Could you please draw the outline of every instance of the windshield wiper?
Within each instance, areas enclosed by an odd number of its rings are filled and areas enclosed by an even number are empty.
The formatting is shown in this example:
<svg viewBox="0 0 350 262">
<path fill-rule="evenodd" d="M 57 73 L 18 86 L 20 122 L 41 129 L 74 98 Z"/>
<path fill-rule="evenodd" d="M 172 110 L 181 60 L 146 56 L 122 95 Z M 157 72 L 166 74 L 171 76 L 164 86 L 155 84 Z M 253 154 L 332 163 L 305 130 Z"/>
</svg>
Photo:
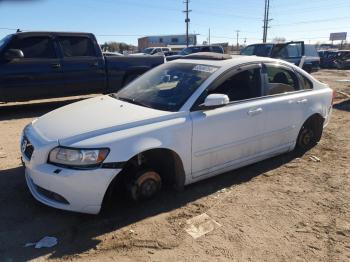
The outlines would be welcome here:
<svg viewBox="0 0 350 262">
<path fill-rule="evenodd" d="M 150 108 L 152 108 L 152 107 L 148 105 L 141 102 L 135 100 L 135 99 L 124 97 L 119 97 L 115 95 L 112 96 L 119 100 L 133 104 L 142 106 Z"/>
</svg>

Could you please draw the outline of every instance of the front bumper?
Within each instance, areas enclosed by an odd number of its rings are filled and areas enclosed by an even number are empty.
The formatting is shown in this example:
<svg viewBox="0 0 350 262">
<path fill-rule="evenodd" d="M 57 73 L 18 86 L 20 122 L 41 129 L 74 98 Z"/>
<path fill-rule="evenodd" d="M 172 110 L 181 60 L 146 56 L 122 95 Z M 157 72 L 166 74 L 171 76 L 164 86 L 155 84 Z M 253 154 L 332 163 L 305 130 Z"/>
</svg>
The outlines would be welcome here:
<svg viewBox="0 0 350 262">
<path fill-rule="evenodd" d="M 47 157 L 51 149 L 58 145 L 57 141 L 45 141 L 31 126 L 27 126 L 21 139 L 25 135 L 33 146 L 34 150 L 30 158 L 22 151 L 22 160 L 25 167 L 25 176 L 27 185 L 31 193 L 35 199 L 46 205 L 60 209 L 84 213 L 95 214 L 99 213 L 105 193 L 110 183 L 113 179 L 122 169 L 117 169 L 99 168 L 88 170 L 77 170 L 59 167 L 47 163 Z"/>
<path fill-rule="evenodd" d="M 39 166 L 34 169 L 29 167 L 26 164 L 25 172 L 25 176 L 28 187 L 31 193 L 35 199 L 46 205 L 60 209 L 84 213 L 95 214 L 99 213 L 105 193 L 111 181 L 121 170 L 110 169 L 78 170 L 63 169 L 49 164 L 45 164 Z M 65 201 L 60 200 L 58 197 L 51 197 L 43 193 L 43 189 L 64 199 Z M 60 170 L 58 174 L 56 172 Z"/>
</svg>

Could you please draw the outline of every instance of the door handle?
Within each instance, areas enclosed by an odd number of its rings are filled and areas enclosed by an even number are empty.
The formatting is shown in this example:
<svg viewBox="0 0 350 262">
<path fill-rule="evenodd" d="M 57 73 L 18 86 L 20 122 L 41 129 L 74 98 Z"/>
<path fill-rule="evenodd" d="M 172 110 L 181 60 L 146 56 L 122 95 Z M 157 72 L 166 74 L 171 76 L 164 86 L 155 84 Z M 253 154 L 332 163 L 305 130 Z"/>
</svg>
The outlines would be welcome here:
<svg viewBox="0 0 350 262">
<path fill-rule="evenodd" d="M 251 109 L 248 111 L 248 115 L 252 116 L 257 115 L 263 112 L 263 109 L 261 108 L 257 108 L 255 109 Z"/>
<path fill-rule="evenodd" d="M 61 64 L 57 63 L 53 63 L 52 65 L 51 63 L 51 68 L 53 68 L 57 69 L 61 67 Z"/>
<path fill-rule="evenodd" d="M 300 99 L 302 100 L 298 100 L 297 103 L 300 104 L 304 104 L 308 102 L 308 100 L 306 99 Z"/>
</svg>

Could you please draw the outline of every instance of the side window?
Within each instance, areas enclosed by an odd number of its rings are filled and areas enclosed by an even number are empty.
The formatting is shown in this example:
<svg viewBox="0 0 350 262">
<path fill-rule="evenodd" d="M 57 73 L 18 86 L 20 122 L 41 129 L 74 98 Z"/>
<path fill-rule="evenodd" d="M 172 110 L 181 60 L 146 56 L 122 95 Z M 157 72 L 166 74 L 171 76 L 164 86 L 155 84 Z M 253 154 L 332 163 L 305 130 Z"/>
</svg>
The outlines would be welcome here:
<svg viewBox="0 0 350 262">
<path fill-rule="evenodd" d="M 95 49 L 93 44 L 91 40 L 87 37 L 59 37 L 59 41 L 62 48 L 64 57 L 87 57 L 96 56 Z"/>
<path fill-rule="evenodd" d="M 248 46 L 242 50 L 241 51 L 241 55 L 246 55 L 248 56 L 253 55 L 255 47 L 253 44 L 252 46 Z"/>
<path fill-rule="evenodd" d="M 311 81 L 306 77 L 300 74 L 301 84 L 302 84 L 300 88 L 301 89 L 306 90 L 313 89 L 313 85 Z"/>
<path fill-rule="evenodd" d="M 229 97 L 230 101 L 236 101 L 259 97 L 261 96 L 261 85 L 260 68 L 254 68 L 256 69 L 245 70 L 234 75 L 229 78 L 217 87 L 209 92 L 209 94 L 217 93 L 220 94 L 225 94 Z"/>
<path fill-rule="evenodd" d="M 208 46 L 203 46 L 200 51 L 201 52 L 210 52 L 210 47 Z"/>
<path fill-rule="evenodd" d="M 271 95 L 289 92 L 299 90 L 299 84 L 298 79 L 295 74 L 291 71 L 286 69 L 272 66 L 267 66 L 266 69 L 267 76 L 268 80 L 268 82 L 264 89 L 264 95 Z"/>
<path fill-rule="evenodd" d="M 56 55 L 52 40 L 48 37 L 26 37 L 28 38 L 17 39 L 8 46 L 8 49 L 19 49 L 23 52 L 24 56 L 24 58 L 54 58 L 57 56 Z"/>
<path fill-rule="evenodd" d="M 222 47 L 216 46 L 212 46 L 212 51 L 218 53 L 223 53 L 222 49 L 220 48 Z"/>
</svg>

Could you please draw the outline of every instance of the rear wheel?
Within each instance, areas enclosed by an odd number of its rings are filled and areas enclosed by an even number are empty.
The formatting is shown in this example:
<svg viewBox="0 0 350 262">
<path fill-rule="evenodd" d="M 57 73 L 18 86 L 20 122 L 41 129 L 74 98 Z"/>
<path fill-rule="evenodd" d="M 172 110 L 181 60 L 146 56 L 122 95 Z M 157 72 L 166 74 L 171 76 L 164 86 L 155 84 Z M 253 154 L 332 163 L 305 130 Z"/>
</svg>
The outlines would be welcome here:
<svg viewBox="0 0 350 262">
<path fill-rule="evenodd" d="M 312 118 L 305 122 L 300 131 L 297 139 L 296 150 L 299 151 L 304 152 L 310 149 L 316 145 L 320 140 L 322 135 L 323 129 L 323 120 L 319 122 L 316 118 Z"/>
</svg>

